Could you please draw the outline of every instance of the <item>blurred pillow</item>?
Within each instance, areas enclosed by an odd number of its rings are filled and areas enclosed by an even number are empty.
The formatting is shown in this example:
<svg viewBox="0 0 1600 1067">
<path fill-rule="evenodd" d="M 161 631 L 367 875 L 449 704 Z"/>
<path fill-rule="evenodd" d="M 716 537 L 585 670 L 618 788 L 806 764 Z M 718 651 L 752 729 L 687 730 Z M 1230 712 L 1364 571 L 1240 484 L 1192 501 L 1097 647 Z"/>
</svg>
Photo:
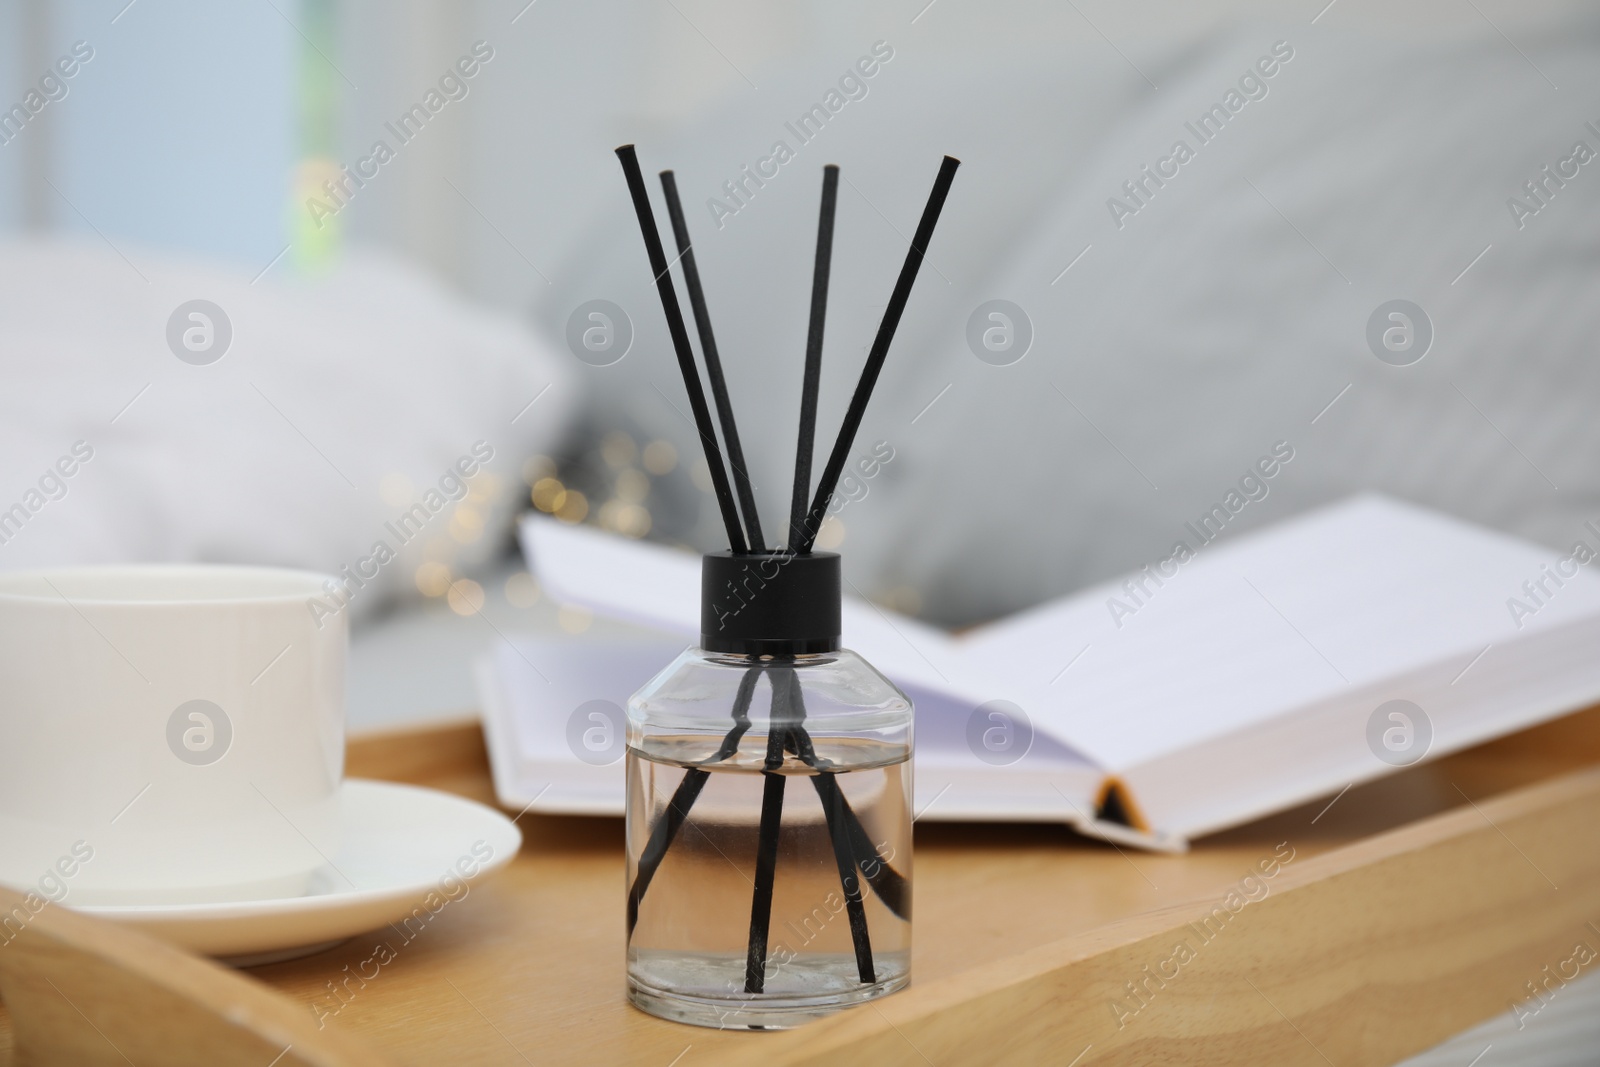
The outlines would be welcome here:
<svg viewBox="0 0 1600 1067">
<path fill-rule="evenodd" d="M 0 568 L 129 561 L 227 561 L 302 567 L 342 576 L 325 609 L 362 613 L 421 585 L 436 595 L 505 546 L 510 517 L 523 501 L 519 464 L 557 438 L 577 402 L 566 364 L 514 320 L 465 303 L 417 270 L 378 255 L 354 255 L 324 280 L 296 281 L 282 265 L 259 278 L 225 267 L 96 242 L 50 240 L 0 244 L 0 367 L 8 384 L 0 411 Z"/>
</svg>

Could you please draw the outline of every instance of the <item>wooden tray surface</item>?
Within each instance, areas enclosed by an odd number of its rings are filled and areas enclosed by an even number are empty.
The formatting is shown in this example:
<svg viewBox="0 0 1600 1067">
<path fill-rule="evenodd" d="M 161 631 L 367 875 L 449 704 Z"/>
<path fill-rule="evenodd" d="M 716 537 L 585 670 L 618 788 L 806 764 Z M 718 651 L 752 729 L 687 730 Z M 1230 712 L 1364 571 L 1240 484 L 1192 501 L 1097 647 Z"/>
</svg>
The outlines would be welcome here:
<svg viewBox="0 0 1600 1067">
<path fill-rule="evenodd" d="M 1527 995 L 1525 984 L 1570 955 L 1575 941 L 1600 939 L 1600 709 L 1591 709 L 1206 839 L 1184 856 L 1149 855 L 1088 841 L 1055 826 L 917 824 L 913 986 L 901 994 L 794 1032 L 722 1032 L 665 1023 L 630 1008 L 623 993 L 623 865 L 621 820 L 522 814 L 525 847 L 509 869 L 446 908 L 409 942 L 387 927 L 318 955 L 246 972 L 336 1028 L 414 1064 L 764 1064 L 1115 1064 L 1158 1063 L 1389 1064 L 1481 1021 Z M 493 803 L 481 733 L 474 721 L 351 739 L 347 773 L 423 784 Z M 1267 881 L 1269 894 L 1220 922 L 1214 912 L 1260 862 L 1292 851 L 1293 859 Z M 0 1066 L 13 1062 L 9 1020 L 0 1008 Z"/>
</svg>

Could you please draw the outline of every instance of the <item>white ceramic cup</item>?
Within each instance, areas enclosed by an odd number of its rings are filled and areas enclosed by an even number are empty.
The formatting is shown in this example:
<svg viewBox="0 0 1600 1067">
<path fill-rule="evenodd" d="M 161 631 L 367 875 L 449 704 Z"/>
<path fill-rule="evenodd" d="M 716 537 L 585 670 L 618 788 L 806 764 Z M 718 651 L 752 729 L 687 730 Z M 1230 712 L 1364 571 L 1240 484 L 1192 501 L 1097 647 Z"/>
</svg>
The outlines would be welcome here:
<svg viewBox="0 0 1600 1067">
<path fill-rule="evenodd" d="M 323 594 L 324 576 L 291 570 L 207 565 L 137 565 L 0 573 L 0 882 L 54 900 L 85 904 L 168 903 L 256 899 L 302 893 L 313 871 L 331 860 L 338 845 L 338 805 L 344 753 L 344 692 L 348 637 L 344 614 L 314 618 L 308 600 Z"/>
</svg>

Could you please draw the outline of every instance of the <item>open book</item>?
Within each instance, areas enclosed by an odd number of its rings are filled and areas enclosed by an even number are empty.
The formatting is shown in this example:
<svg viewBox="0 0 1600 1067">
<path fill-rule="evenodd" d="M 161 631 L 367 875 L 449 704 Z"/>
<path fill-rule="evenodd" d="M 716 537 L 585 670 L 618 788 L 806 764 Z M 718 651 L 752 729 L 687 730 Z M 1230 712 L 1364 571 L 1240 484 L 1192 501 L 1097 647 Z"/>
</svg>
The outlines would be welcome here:
<svg viewBox="0 0 1600 1067">
<path fill-rule="evenodd" d="M 939 820 L 1062 821 L 1096 836 L 1150 848 L 1181 849 L 1188 839 L 1322 796 L 1426 757 L 1446 753 L 1600 701 L 1600 578 L 1583 565 L 1600 550 L 1600 527 L 1564 554 L 1390 499 L 1363 495 L 1155 566 L 956 636 L 854 598 L 843 602 L 843 640 L 903 689 L 916 705 L 915 787 L 919 817 Z M 478 663 L 478 676 L 497 789 L 504 804 L 536 810 L 620 814 L 624 808 L 621 759 L 598 767 L 576 757 L 568 732 L 573 710 L 593 699 L 624 707 L 628 696 L 698 638 L 700 561 L 694 555 L 530 516 L 521 529 L 527 562 L 551 597 L 636 626 L 607 637 L 511 638 Z"/>
</svg>

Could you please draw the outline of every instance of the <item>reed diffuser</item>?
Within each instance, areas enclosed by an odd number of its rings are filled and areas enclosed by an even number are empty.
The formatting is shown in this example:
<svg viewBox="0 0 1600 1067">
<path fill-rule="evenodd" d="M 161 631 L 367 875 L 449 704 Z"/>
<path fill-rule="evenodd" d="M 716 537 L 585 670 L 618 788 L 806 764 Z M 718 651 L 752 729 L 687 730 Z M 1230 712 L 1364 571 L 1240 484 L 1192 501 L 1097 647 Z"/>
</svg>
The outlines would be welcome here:
<svg viewBox="0 0 1600 1067">
<path fill-rule="evenodd" d="M 863 659 L 840 645 L 841 558 L 813 548 L 959 163 L 945 156 L 834 444 L 813 493 L 810 484 L 839 168 L 824 167 L 790 520 L 779 546 L 769 548 L 761 527 L 694 256 L 672 172 L 660 176 L 717 416 L 714 425 L 634 147 L 618 149 L 729 541 L 729 550 L 702 557 L 702 637 L 629 701 L 627 769 L 627 965 L 630 1000 L 645 1011 L 673 1020 L 721 1028 L 782 1029 L 896 991 L 909 982 L 913 708 L 908 698 Z"/>
</svg>

